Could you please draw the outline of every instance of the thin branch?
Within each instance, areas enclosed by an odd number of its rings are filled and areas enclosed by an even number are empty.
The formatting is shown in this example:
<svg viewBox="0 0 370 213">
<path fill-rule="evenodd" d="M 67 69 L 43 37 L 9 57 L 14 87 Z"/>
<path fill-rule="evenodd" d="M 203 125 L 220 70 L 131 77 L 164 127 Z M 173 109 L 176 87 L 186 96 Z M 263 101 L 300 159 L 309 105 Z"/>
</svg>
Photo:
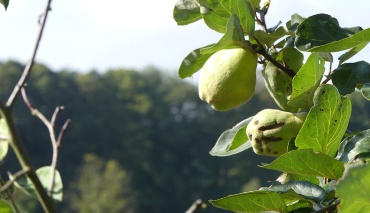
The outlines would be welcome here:
<svg viewBox="0 0 370 213">
<path fill-rule="evenodd" d="M 36 41 L 31 57 L 24 70 L 18 82 L 14 88 L 5 105 L 7 107 L 12 107 L 15 101 L 19 94 L 21 88 L 26 82 L 30 74 L 31 69 L 32 69 L 37 52 L 42 36 L 47 18 L 50 10 L 51 0 L 48 0 L 42 17 L 40 22 L 40 26 L 38 34 Z"/>
<path fill-rule="evenodd" d="M 13 175 L 12 174 L 12 178 L 8 181 L 1 187 L 0 188 L 0 192 L 2 192 L 6 190 L 18 179 L 26 174 L 30 171 L 30 169 L 25 168 L 17 172 Z"/>
<path fill-rule="evenodd" d="M 206 206 L 206 205 L 201 199 L 197 199 L 192 205 L 185 213 L 195 213 L 199 211 L 201 209 L 205 208 Z"/>
<path fill-rule="evenodd" d="M 37 196 L 40 203 L 46 213 L 52 213 L 56 212 L 56 210 L 53 202 L 46 192 L 37 175 L 34 169 L 32 168 L 30 158 L 29 160 L 28 154 L 23 144 L 22 144 L 16 129 L 12 114 L 12 108 L 7 107 L 0 102 L 0 112 L 1 116 L 6 122 L 8 126 L 9 136 L 9 144 L 13 149 L 16 156 L 23 170 L 28 170 L 27 176 L 35 187 L 36 196 Z"/>
</svg>

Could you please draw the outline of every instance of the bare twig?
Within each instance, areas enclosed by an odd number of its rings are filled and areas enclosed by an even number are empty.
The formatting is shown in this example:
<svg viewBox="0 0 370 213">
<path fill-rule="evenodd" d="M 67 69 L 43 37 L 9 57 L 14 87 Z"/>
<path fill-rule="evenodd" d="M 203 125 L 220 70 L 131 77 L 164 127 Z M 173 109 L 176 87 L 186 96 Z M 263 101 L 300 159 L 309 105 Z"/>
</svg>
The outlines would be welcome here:
<svg viewBox="0 0 370 213">
<path fill-rule="evenodd" d="M 50 169 L 51 167 L 51 174 L 50 181 L 48 187 L 48 192 L 49 196 L 52 196 L 54 187 L 56 169 L 57 165 L 59 149 L 63 137 L 65 132 L 70 124 L 71 120 L 69 119 L 65 122 L 59 133 L 58 138 L 56 137 L 55 130 L 55 122 L 61 110 L 65 109 L 64 108 L 63 106 L 57 106 L 50 120 L 50 122 L 38 109 L 34 108 L 30 102 L 26 92 L 26 88 L 22 86 L 21 91 L 21 92 L 23 99 L 25 103 L 29 108 L 31 112 L 31 114 L 39 118 L 44 124 L 47 128 L 49 132 L 50 137 L 53 151 L 53 155 L 51 164 Z"/>
<path fill-rule="evenodd" d="M 185 213 L 195 213 L 199 211 L 201 209 L 205 208 L 206 206 L 206 205 L 201 199 L 197 199 L 192 205 Z"/>
<path fill-rule="evenodd" d="M 21 88 L 26 82 L 30 74 L 31 69 L 32 69 L 37 52 L 42 36 L 47 18 L 48 17 L 48 13 L 50 10 L 51 0 L 48 0 L 42 17 L 40 21 L 40 26 L 38 34 L 34 48 L 31 57 L 24 70 L 18 82 L 14 88 L 5 105 L 7 107 L 12 107 L 16 99 L 19 94 Z"/>
</svg>

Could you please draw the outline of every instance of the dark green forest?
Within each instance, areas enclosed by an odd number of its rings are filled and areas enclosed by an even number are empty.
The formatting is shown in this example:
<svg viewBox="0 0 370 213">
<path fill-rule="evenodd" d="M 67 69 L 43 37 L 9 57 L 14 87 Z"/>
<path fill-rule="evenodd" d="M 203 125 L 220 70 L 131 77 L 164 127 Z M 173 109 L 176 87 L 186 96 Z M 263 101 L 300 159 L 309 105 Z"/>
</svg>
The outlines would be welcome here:
<svg viewBox="0 0 370 213">
<path fill-rule="evenodd" d="M 59 156 L 58 169 L 62 175 L 64 187 L 64 202 L 57 204 L 61 212 L 141 212 L 162 213 L 185 212 L 196 199 L 208 200 L 269 185 L 268 181 L 274 181 L 280 173 L 260 168 L 256 165 L 274 160 L 271 158 L 257 156 L 250 150 L 228 157 L 214 157 L 208 154 L 220 134 L 240 121 L 253 115 L 265 108 L 278 108 L 265 90 L 262 81 L 253 99 L 243 106 L 228 112 L 216 112 L 199 99 L 196 86 L 178 78 L 175 71 L 171 74 L 167 74 L 153 67 L 149 67 L 143 70 L 114 69 L 103 72 L 75 72 L 68 70 L 53 71 L 41 64 L 35 64 L 27 86 L 28 95 L 32 104 L 48 117 L 52 115 L 56 106 L 65 106 L 64 111 L 60 113 L 57 130 L 68 117 L 72 122 L 64 137 Z M 14 112 L 19 133 L 36 168 L 50 164 L 52 152 L 48 131 L 39 119 L 31 115 L 23 100 L 18 98 Z M 15 61 L 0 62 L 0 96 L 2 101 L 6 100 L 25 66 Z M 370 127 L 370 105 L 359 93 L 351 96 L 353 107 L 353 113 L 349 130 L 354 131 Z M 6 180 L 8 171 L 14 173 L 20 168 L 16 158 L 10 153 L 1 166 L 1 176 Z M 35 201 L 26 198 L 19 192 L 19 204 L 32 212 L 40 212 Z M 203 212 L 223 212 L 208 205 Z"/>
</svg>

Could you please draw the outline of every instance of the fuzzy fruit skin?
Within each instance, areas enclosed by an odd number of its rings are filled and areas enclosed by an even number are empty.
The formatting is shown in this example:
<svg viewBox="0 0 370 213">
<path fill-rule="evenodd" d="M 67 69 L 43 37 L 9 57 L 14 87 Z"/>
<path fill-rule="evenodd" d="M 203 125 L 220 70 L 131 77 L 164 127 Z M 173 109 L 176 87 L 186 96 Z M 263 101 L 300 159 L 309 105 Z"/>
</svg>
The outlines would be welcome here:
<svg viewBox="0 0 370 213">
<path fill-rule="evenodd" d="M 236 48 L 232 49 L 227 49 L 221 50 L 215 53 L 207 60 L 202 69 L 199 81 L 199 98 L 210 104 L 215 110 L 222 111 L 226 111 L 239 106 L 250 100 L 255 90 L 256 78 L 257 55 L 252 49 Z"/>
<path fill-rule="evenodd" d="M 276 157 L 281 155 L 287 152 L 287 147 L 289 142 L 292 138 L 296 137 L 305 120 L 307 113 L 302 112 L 300 113 L 293 113 L 272 109 L 265 109 L 256 114 L 247 127 L 246 132 L 248 137 L 251 142 L 254 152 L 259 155 L 273 156 Z"/>
</svg>

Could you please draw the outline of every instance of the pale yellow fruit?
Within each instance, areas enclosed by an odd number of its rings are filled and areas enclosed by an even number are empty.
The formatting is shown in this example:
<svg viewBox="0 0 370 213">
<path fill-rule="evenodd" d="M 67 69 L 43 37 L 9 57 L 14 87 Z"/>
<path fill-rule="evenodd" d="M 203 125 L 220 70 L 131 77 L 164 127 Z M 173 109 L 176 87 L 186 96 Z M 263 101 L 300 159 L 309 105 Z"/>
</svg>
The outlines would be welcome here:
<svg viewBox="0 0 370 213">
<path fill-rule="evenodd" d="M 304 122 L 308 113 L 303 112 L 299 113 L 293 113 L 272 109 L 265 109 L 256 114 L 248 125 L 246 131 L 247 136 L 251 142 L 254 152 L 259 155 L 274 156 L 279 156 L 287 152 L 289 142 L 292 138 L 296 137 Z"/>
<path fill-rule="evenodd" d="M 227 49 L 221 50 L 215 53 L 207 60 L 202 69 L 199 81 L 199 95 L 202 100 L 210 104 L 215 110 L 222 111 L 226 111 L 239 106 L 247 102 L 254 94 L 256 82 L 256 77 L 257 55 L 252 49 L 235 48 L 233 49 Z"/>
</svg>

